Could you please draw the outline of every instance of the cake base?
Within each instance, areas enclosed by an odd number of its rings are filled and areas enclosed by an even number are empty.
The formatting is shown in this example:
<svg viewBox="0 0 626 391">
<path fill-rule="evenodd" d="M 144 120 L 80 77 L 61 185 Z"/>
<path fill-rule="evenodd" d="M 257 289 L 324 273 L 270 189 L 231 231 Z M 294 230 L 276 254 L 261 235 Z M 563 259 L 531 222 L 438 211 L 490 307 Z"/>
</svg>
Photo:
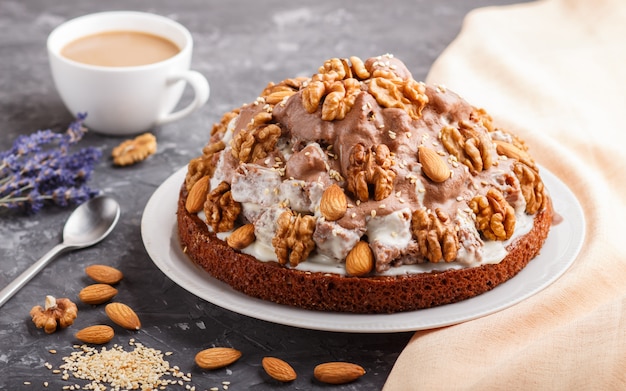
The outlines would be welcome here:
<svg viewBox="0 0 626 391">
<path fill-rule="evenodd" d="M 253 297 L 281 304 L 312 310 L 357 313 L 391 313 L 423 309 L 465 300 L 488 291 L 513 277 L 527 265 L 539 252 L 549 232 L 553 213 L 551 203 L 547 201 L 546 208 L 536 214 L 532 230 L 508 246 L 508 255 L 499 263 L 471 268 L 397 276 L 353 277 L 327 273 L 301 271 L 284 267 L 275 262 L 262 262 L 250 255 L 241 253 L 231 248 L 208 229 L 205 223 L 195 214 L 188 213 L 185 207 L 187 193 L 183 186 L 180 193 L 177 211 L 178 232 L 182 248 L 191 260 L 215 278 L 226 283 L 236 290 Z"/>
</svg>

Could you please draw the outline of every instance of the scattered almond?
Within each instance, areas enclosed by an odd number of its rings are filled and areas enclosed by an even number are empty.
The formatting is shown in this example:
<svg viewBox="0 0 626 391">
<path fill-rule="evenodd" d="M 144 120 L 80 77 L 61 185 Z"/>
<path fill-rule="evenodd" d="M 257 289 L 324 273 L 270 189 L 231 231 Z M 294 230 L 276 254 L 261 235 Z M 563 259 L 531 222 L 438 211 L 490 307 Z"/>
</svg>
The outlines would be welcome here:
<svg viewBox="0 0 626 391">
<path fill-rule="evenodd" d="M 428 147 L 420 146 L 418 149 L 418 155 L 424 174 L 430 179 L 435 182 L 442 182 L 448 179 L 451 171 L 446 163 L 436 151 Z"/>
<path fill-rule="evenodd" d="M 229 365 L 235 362 L 241 357 L 242 353 L 236 349 L 224 347 L 215 347 L 200 351 L 195 357 L 195 361 L 198 366 L 204 369 L 218 369 Z"/>
<path fill-rule="evenodd" d="M 104 344 L 110 341 L 114 336 L 114 332 L 113 328 L 107 325 L 94 325 L 82 329 L 75 334 L 75 337 L 79 340 L 86 343 L 95 344 Z"/>
<path fill-rule="evenodd" d="M 286 362 L 278 358 L 272 357 L 264 357 L 262 360 L 262 365 L 267 374 L 274 379 L 283 382 L 289 382 L 295 380 L 297 377 L 295 370 Z"/>
<path fill-rule="evenodd" d="M 137 315 L 130 307 L 122 303 L 117 302 L 106 305 L 105 310 L 106 314 L 113 322 L 122 327 L 129 330 L 139 330 L 141 326 L 141 323 Z"/>
<path fill-rule="evenodd" d="M 353 276 L 363 276 L 370 273 L 374 265 L 374 260 L 372 251 L 367 242 L 363 241 L 359 241 L 355 246 L 348 254 L 346 258 L 346 263 L 345 265 L 347 273 Z"/>
<path fill-rule="evenodd" d="M 110 266 L 104 265 L 91 265 L 85 268 L 85 272 L 90 278 L 99 283 L 110 284 L 110 285 L 117 284 L 123 277 L 122 272 L 115 268 Z"/>
<path fill-rule="evenodd" d="M 317 365 L 314 370 L 314 376 L 318 381 L 331 384 L 345 384 L 353 381 L 365 374 L 365 370 L 360 366 L 356 364 L 345 362 L 329 362 L 327 363 Z"/>
<path fill-rule="evenodd" d="M 335 221 L 341 219 L 345 214 L 347 210 L 347 199 L 345 194 L 341 187 L 336 184 L 333 184 L 327 188 L 322 195 L 320 202 L 320 212 L 325 219 L 329 221 Z"/>
<path fill-rule="evenodd" d="M 250 245 L 256 239 L 253 224 L 246 224 L 236 229 L 227 239 L 227 243 L 230 247 L 235 249 L 240 250 Z"/>
<path fill-rule="evenodd" d="M 118 293 L 117 289 L 107 284 L 97 283 L 88 286 L 84 288 L 79 292 L 78 296 L 81 301 L 86 304 L 90 304 L 94 305 L 101 304 L 113 298 Z"/>
<path fill-rule="evenodd" d="M 198 180 L 192 187 L 187 197 L 185 206 L 187 211 L 190 213 L 196 213 L 202 210 L 204 206 L 209 188 L 209 176 L 207 175 Z"/>
</svg>

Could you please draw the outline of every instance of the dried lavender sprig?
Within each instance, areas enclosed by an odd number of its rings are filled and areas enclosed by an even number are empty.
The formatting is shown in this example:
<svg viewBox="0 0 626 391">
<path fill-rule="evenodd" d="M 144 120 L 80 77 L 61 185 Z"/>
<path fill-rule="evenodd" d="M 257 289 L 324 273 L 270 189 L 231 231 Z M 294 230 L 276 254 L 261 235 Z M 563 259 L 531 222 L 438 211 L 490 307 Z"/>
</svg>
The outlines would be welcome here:
<svg viewBox="0 0 626 391">
<path fill-rule="evenodd" d="M 65 133 L 55 133 L 50 130 L 39 131 L 27 136 L 21 136 L 16 139 L 11 149 L 0 153 L 0 209 L 20 209 L 28 213 L 37 212 L 47 201 L 62 206 L 81 203 L 99 193 L 85 185 L 101 155 L 101 151 L 92 147 L 84 148 L 70 154 L 70 146 L 74 145 L 83 137 L 87 130 L 83 125 L 86 114 L 79 114 L 76 121 L 72 122 Z"/>
</svg>

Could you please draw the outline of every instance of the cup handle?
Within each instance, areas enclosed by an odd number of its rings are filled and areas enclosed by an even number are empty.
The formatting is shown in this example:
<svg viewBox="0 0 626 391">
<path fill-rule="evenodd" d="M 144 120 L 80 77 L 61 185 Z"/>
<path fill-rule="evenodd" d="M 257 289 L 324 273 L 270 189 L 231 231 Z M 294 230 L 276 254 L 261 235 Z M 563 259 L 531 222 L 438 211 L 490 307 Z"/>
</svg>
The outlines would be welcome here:
<svg viewBox="0 0 626 391">
<path fill-rule="evenodd" d="M 208 100 L 210 93 L 210 89 L 208 81 L 200 72 L 189 70 L 184 72 L 175 74 L 168 77 L 167 82 L 172 83 L 182 80 L 186 81 L 193 89 L 195 94 L 193 101 L 183 108 L 177 111 L 165 115 L 157 120 L 157 125 L 168 123 L 182 118 L 204 105 Z"/>
</svg>

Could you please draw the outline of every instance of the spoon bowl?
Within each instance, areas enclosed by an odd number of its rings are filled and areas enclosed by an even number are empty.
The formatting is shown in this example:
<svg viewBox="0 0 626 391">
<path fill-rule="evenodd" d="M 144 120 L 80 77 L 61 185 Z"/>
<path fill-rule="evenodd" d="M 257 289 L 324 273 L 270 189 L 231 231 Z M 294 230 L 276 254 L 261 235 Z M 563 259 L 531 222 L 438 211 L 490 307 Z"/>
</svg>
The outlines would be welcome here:
<svg viewBox="0 0 626 391">
<path fill-rule="evenodd" d="M 120 215 L 120 208 L 118 203 L 113 198 L 105 196 L 98 196 L 81 205 L 71 214 L 66 223 L 63 230 L 63 243 L 69 247 L 78 248 L 84 248 L 95 244 L 99 242 L 111 232 L 115 226 Z"/>
<path fill-rule="evenodd" d="M 120 212 L 120 206 L 113 198 L 106 196 L 99 196 L 93 198 L 77 207 L 67 220 L 63 230 L 63 242 L 58 244 L 32 265 L 13 281 L 0 291 L 0 307 L 57 256 L 64 251 L 89 247 L 103 240 L 113 229 L 119 220 Z"/>
</svg>

